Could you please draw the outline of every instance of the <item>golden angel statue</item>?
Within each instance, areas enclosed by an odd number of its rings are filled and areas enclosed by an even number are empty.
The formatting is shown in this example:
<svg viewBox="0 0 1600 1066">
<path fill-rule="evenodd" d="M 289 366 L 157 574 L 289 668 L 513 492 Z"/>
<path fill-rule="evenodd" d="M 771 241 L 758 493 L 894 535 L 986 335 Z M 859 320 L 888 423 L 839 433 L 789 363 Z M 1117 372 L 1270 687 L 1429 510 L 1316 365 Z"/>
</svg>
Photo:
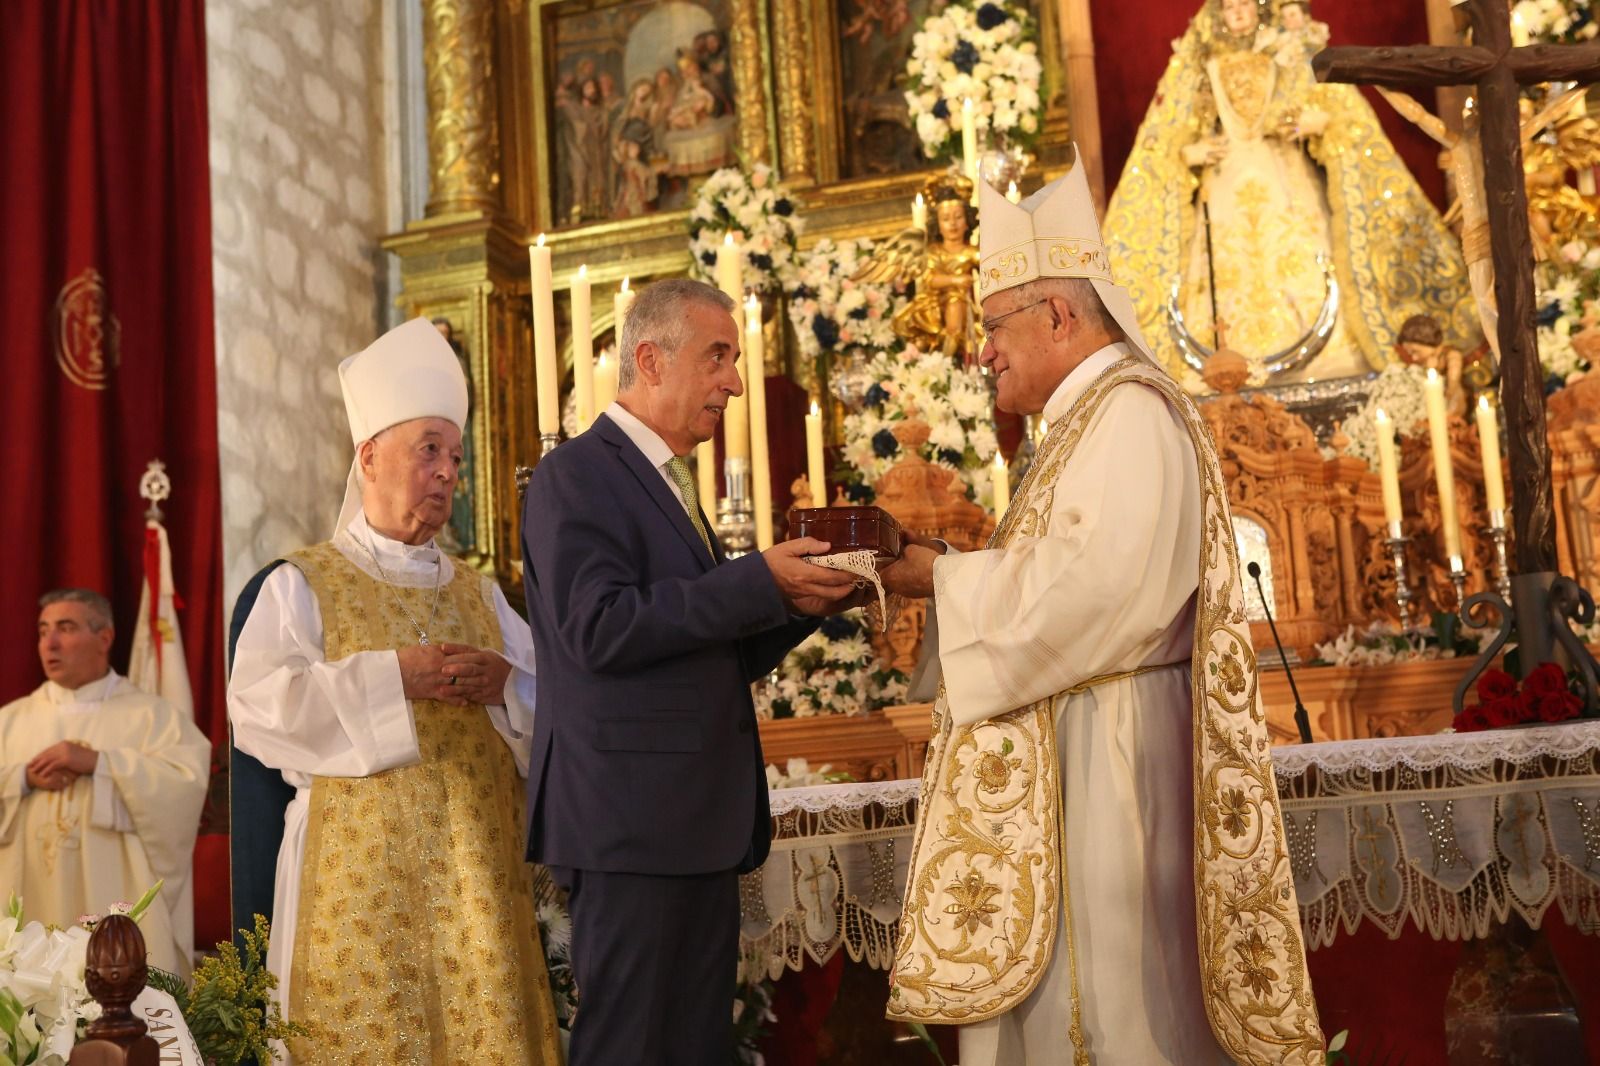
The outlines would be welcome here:
<svg viewBox="0 0 1600 1066">
<path fill-rule="evenodd" d="M 1287 24 L 1277 24 L 1279 0 L 1207 0 L 1176 47 L 1137 136 L 1105 219 L 1109 253 L 1120 281 L 1132 290 L 1145 335 L 1172 372 L 1201 369 L 1213 348 L 1217 319 L 1227 321 L 1231 346 L 1250 359 L 1253 383 L 1318 379 L 1361 373 L 1388 364 L 1397 326 L 1414 314 L 1429 314 L 1453 325 L 1472 322 L 1472 301 L 1460 247 L 1396 154 L 1355 86 L 1316 84 L 1308 59 L 1325 32 L 1300 3 L 1282 5 Z"/>
<path fill-rule="evenodd" d="M 914 280 L 916 294 L 893 318 L 895 333 L 925 351 L 939 350 L 952 359 L 959 355 L 966 364 L 975 362 L 979 349 L 975 338 L 974 285 L 978 254 L 974 240 L 977 218 L 972 202 L 972 182 L 965 176 L 943 173 L 926 181 L 922 196 L 930 208 L 930 221 L 925 231 L 911 226 L 880 246 L 854 280 L 883 285 Z"/>
</svg>

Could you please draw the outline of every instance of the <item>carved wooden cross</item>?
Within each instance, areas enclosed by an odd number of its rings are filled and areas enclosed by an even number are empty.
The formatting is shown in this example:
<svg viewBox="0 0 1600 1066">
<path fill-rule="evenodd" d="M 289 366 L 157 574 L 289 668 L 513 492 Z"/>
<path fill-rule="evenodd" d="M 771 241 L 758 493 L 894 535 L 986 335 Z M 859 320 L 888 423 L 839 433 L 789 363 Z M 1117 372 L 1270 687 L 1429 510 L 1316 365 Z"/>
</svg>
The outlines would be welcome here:
<svg viewBox="0 0 1600 1066">
<path fill-rule="evenodd" d="M 1501 393 L 1509 444 L 1516 570 L 1521 574 L 1556 571 L 1549 450 L 1545 421 L 1543 378 L 1535 343 L 1533 261 L 1520 142 L 1519 86 L 1561 80 L 1600 82 L 1600 43 L 1511 47 L 1509 6 L 1506 0 L 1467 0 L 1456 5 L 1470 14 L 1474 46 L 1333 47 L 1312 59 L 1318 80 L 1400 87 L 1476 84 L 1497 307 L 1502 376 Z"/>
</svg>

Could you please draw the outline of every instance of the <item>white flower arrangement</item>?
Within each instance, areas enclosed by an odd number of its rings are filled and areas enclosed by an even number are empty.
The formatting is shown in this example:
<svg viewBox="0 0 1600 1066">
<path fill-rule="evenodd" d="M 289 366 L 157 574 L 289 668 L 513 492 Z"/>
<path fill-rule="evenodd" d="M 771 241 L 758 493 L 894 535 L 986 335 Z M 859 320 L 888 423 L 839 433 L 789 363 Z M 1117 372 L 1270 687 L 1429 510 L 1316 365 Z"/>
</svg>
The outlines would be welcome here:
<svg viewBox="0 0 1600 1066">
<path fill-rule="evenodd" d="M 852 780 L 851 775 L 846 772 L 832 770 L 831 764 L 825 764 L 813 770 L 805 758 L 789 758 L 783 770 L 770 763 L 764 768 L 769 789 L 777 789 L 814 786 L 844 782 Z"/>
<path fill-rule="evenodd" d="M 1382 409 L 1393 422 L 1397 436 L 1412 435 L 1425 425 L 1427 415 L 1423 389 L 1426 371 L 1423 367 L 1397 362 L 1392 363 L 1381 372 L 1361 409 L 1347 418 L 1340 428 L 1348 441 L 1343 453 L 1362 459 L 1374 469 L 1378 466 L 1376 435 L 1373 418 L 1376 410 Z"/>
<path fill-rule="evenodd" d="M 855 716 L 904 701 L 907 679 L 899 670 L 881 668 L 867 639 L 860 609 L 824 620 L 820 628 L 786 656 L 773 677 L 753 687 L 757 716 L 763 719 L 832 715 Z"/>
<path fill-rule="evenodd" d="M 743 258 L 743 280 L 746 287 L 766 294 L 789 287 L 795 274 L 797 237 L 803 226 L 794 200 L 777 183 L 772 167 L 759 163 L 747 173 L 733 166 L 715 171 L 700 188 L 689 217 L 690 247 L 694 276 L 715 284 L 717 256 L 727 233 L 734 233 Z"/>
<path fill-rule="evenodd" d="M 978 368 L 962 366 L 938 352 L 924 353 L 912 345 L 898 352 L 881 352 L 868 364 L 867 373 L 877 383 L 867 390 L 862 410 L 846 421 L 844 459 L 852 472 L 846 494 L 859 503 L 871 502 L 873 484 L 903 456 L 891 429 L 915 408 L 917 417 L 929 425 L 930 437 L 920 452 L 923 459 L 956 471 L 965 482 L 969 497 L 985 502 L 990 479 L 978 476 L 1000 447 L 994 431 L 992 401 L 987 380 Z"/>
<path fill-rule="evenodd" d="M 909 111 L 926 155 L 934 159 L 960 156 L 963 101 L 972 100 L 976 127 L 981 137 L 988 130 L 992 142 L 1029 146 L 1040 131 L 1042 66 L 1038 54 L 1037 36 L 1030 14 L 1019 5 L 1001 0 L 956 0 L 942 11 L 927 17 L 913 37 L 913 50 L 906 67 Z"/>
<path fill-rule="evenodd" d="M 1537 343 L 1541 364 L 1547 378 L 1558 380 L 1562 386 L 1569 385 L 1585 376 L 1592 368 L 1572 344 L 1572 336 L 1595 320 L 1600 292 L 1600 249 L 1580 240 L 1572 240 L 1561 246 L 1555 255 L 1539 267 L 1536 299 Z"/>
<path fill-rule="evenodd" d="M 1512 6 L 1512 19 L 1526 29 L 1532 43 L 1571 43 L 1595 39 L 1600 30 L 1595 21 L 1591 0 L 1521 0 Z"/>
<path fill-rule="evenodd" d="M 904 292 L 888 285 L 871 284 L 854 280 L 872 253 L 873 242 L 864 238 L 837 243 L 824 237 L 808 253 L 802 253 L 789 293 L 788 310 L 803 356 L 809 360 L 825 354 L 860 348 L 879 350 L 894 346 L 899 342 L 893 328 L 893 317 L 907 301 Z"/>
</svg>

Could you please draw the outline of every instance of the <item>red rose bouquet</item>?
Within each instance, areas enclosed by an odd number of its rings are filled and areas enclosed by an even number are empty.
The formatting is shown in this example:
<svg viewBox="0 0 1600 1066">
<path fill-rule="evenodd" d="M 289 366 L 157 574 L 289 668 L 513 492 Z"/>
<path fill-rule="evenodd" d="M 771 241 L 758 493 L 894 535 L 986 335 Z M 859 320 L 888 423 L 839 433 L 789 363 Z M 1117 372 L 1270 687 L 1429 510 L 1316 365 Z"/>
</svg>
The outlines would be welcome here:
<svg viewBox="0 0 1600 1066">
<path fill-rule="evenodd" d="M 1547 662 L 1539 665 L 1519 684 L 1511 674 L 1501 670 L 1486 670 L 1475 685 L 1480 702 L 1463 708 L 1452 723 L 1456 732 L 1471 732 L 1530 723 L 1554 723 L 1578 717 L 1584 702 L 1572 691 L 1565 671 L 1556 663 Z"/>
</svg>

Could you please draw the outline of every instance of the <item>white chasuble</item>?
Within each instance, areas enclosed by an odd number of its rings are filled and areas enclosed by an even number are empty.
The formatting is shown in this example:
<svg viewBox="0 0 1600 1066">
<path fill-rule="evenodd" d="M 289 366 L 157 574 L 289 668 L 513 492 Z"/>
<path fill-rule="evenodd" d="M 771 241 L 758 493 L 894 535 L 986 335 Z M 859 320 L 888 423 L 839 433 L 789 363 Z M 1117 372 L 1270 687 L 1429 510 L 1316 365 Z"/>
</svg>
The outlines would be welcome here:
<svg viewBox="0 0 1600 1066">
<path fill-rule="evenodd" d="M 104 914 L 112 903 L 136 901 L 160 879 L 166 882 L 140 922 L 151 965 L 188 977 L 193 949 L 192 914 L 178 904 L 191 900 L 188 883 L 195 840 L 208 785 L 211 745 L 194 723 L 158 697 L 145 693 L 114 672 L 73 692 L 51 682 L 0 709 L 0 892 L 14 892 L 22 899 L 25 919 L 67 927 L 86 914 Z M 25 766 L 42 750 L 64 740 L 76 740 L 98 751 L 97 769 L 62 790 L 30 789 Z"/>
<path fill-rule="evenodd" d="M 1044 410 L 1052 428 L 988 549 L 936 560 L 934 571 L 943 691 L 936 707 L 888 1014 L 907 1020 L 960 1023 L 962 1065 L 1070 1063 L 1127 1064 L 1320 1061 L 1321 1048 L 1277 809 L 1225 498 L 1211 443 L 1192 406 L 1169 379 L 1116 344 L 1091 356 L 1063 382 Z"/>
</svg>

